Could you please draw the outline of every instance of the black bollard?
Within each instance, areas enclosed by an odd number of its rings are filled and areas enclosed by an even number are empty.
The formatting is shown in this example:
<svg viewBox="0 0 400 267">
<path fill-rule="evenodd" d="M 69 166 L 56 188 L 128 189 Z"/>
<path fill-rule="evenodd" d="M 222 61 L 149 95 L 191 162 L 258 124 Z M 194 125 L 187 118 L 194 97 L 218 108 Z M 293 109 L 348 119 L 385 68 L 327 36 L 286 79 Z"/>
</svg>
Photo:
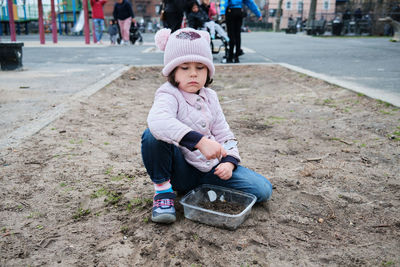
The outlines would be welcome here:
<svg viewBox="0 0 400 267">
<path fill-rule="evenodd" d="M 22 68 L 22 51 L 23 43 L 0 43 L 0 60 L 1 70 L 17 70 L 21 68 Z"/>
</svg>

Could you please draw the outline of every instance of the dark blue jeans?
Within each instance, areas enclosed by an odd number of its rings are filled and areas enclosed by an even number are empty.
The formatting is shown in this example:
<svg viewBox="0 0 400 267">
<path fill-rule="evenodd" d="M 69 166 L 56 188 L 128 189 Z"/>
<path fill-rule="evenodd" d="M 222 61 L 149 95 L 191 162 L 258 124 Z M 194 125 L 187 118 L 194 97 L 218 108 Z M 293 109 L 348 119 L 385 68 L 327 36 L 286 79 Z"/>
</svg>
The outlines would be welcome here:
<svg viewBox="0 0 400 267">
<path fill-rule="evenodd" d="M 152 181 L 157 184 L 170 180 L 174 190 L 180 192 L 186 192 L 191 190 L 202 184 L 206 184 L 217 185 L 242 191 L 254 194 L 257 198 L 257 202 L 264 201 L 270 199 L 272 192 L 272 186 L 268 179 L 261 175 L 249 169 L 239 165 L 233 172 L 232 177 L 228 180 L 223 180 L 213 173 L 215 168 L 208 172 L 202 172 L 186 162 L 179 148 L 174 145 L 156 139 L 147 128 L 142 135 L 142 158 L 146 169 Z"/>
</svg>

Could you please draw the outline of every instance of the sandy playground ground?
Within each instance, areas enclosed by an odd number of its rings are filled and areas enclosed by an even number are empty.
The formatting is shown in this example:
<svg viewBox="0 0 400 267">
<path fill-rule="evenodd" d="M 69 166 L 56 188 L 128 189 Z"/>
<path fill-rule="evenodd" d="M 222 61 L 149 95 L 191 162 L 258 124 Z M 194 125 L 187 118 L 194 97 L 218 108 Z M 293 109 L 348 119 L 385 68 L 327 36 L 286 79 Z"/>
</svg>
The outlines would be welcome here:
<svg viewBox="0 0 400 267">
<path fill-rule="evenodd" d="M 142 163 L 140 152 L 140 135 L 146 127 L 146 119 L 155 91 L 164 80 L 160 73 L 160 68 L 153 67 L 132 69 L 66 114 L 23 142 L 20 146 L 2 151 L 0 157 L 0 266 L 400 266 L 400 109 L 390 105 L 275 65 L 226 65 L 217 67 L 214 83 L 210 86 L 216 90 L 228 121 L 238 139 L 243 165 L 267 176 L 274 185 L 273 197 L 269 203 L 255 205 L 248 219 L 235 232 L 194 222 L 184 218 L 182 206 L 177 202 L 177 222 L 169 226 L 153 224 L 150 219 L 152 203 L 153 187 Z"/>
</svg>

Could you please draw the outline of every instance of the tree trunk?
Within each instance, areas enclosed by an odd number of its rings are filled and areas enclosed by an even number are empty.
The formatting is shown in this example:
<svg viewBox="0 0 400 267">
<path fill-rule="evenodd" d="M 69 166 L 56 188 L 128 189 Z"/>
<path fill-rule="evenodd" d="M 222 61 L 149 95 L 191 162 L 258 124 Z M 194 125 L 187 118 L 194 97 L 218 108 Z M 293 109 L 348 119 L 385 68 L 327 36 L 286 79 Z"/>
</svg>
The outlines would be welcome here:
<svg viewBox="0 0 400 267">
<path fill-rule="evenodd" d="M 316 12 L 316 8 L 317 0 L 311 0 L 309 12 L 309 15 L 307 21 L 307 27 L 309 28 L 313 26 L 313 21 L 315 20 Z"/>
<path fill-rule="evenodd" d="M 282 14 L 282 6 L 283 0 L 279 0 L 277 12 L 276 16 L 275 27 L 274 31 L 277 32 L 281 31 L 280 30 L 280 22 Z"/>
</svg>

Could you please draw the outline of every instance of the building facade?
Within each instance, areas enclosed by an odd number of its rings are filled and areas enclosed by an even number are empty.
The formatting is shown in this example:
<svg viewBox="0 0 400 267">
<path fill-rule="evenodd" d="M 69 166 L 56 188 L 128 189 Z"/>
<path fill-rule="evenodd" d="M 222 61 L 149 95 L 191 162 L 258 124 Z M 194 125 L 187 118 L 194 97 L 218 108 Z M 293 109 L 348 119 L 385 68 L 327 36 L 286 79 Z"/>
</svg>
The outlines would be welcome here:
<svg viewBox="0 0 400 267">
<path fill-rule="evenodd" d="M 160 1 L 158 0 L 126 0 L 128 1 L 132 4 L 133 10 L 135 17 L 139 18 L 143 18 L 145 21 L 154 19 L 154 18 L 158 17 L 158 10 L 160 5 Z M 105 16 L 111 18 L 113 13 L 113 8 L 116 1 L 117 0 L 108 0 L 104 7 L 104 12 Z"/>
<path fill-rule="evenodd" d="M 287 28 L 289 17 L 296 21 L 298 18 L 302 21 L 308 19 L 309 11 L 311 3 L 311 0 L 283 0 L 281 8 L 282 8 L 282 14 L 280 22 L 280 28 Z M 331 20 L 335 17 L 336 5 L 336 0 L 317 0 L 315 20 L 323 19 Z M 279 0 L 267 0 L 264 4 L 264 10 L 269 10 L 266 12 L 267 22 L 272 23 L 275 29 L 276 18 L 279 5 Z"/>
</svg>

